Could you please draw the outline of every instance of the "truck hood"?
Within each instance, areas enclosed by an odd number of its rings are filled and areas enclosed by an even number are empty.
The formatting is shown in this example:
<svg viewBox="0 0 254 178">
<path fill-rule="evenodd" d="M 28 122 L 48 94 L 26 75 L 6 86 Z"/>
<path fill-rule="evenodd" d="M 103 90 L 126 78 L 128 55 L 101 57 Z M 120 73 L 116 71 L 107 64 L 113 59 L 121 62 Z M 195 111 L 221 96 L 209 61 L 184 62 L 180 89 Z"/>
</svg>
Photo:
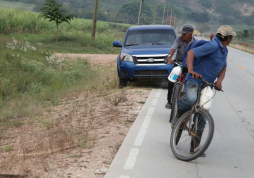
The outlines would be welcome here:
<svg viewBox="0 0 254 178">
<path fill-rule="evenodd" d="M 169 54 L 169 53 L 171 49 L 172 45 L 148 45 L 146 46 L 131 46 L 123 47 L 121 52 L 124 53 L 126 53 L 132 55 L 141 55 L 158 54 Z"/>
</svg>

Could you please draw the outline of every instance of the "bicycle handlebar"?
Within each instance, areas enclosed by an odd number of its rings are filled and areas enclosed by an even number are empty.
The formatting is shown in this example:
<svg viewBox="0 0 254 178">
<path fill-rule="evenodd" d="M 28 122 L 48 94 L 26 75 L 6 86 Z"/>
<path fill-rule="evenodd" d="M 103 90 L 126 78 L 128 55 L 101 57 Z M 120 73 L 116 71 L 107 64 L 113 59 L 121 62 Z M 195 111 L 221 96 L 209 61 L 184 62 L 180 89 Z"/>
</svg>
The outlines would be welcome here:
<svg viewBox="0 0 254 178">
<path fill-rule="evenodd" d="M 223 90 L 216 86 L 215 83 L 210 83 L 206 81 L 203 77 L 198 78 L 201 79 L 203 83 L 204 83 L 208 86 L 211 86 L 217 89 L 218 90 L 223 92 Z"/>
</svg>

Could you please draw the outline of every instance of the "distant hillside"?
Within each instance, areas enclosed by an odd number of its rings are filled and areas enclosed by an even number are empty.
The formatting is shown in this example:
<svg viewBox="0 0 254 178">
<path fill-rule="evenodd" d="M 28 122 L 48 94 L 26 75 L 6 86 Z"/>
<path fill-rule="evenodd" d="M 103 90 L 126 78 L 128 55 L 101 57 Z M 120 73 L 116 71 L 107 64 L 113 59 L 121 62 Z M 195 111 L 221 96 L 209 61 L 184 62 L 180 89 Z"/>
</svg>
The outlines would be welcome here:
<svg viewBox="0 0 254 178">
<path fill-rule="evenodd" d="M 24 3 L 20 2 L 13 2 L 0 0 L 0 7 L 5 8 L 19 9 L 21 10 L 34 11 L 35 7 L 35 4 Z"/>
<path fill-rule="evenodd" d="M 249 17 L 252 16 L 254 19 L 254 0 L 193 0 L 158 0 L 156 15 L 156 23 L 161 23 L 163 15 L 165 4 L 162 2 L 166 2 L 170 5 L 165 9 L 165 16 L 170 15 L 172 9 L 172 14 L 177 17 L 178 20 L 184 21 L 188 21 L 192 20 L 198 22 L 207 22 L 211 21 L 213 23 L 220 24 L 240 24 L 253 25 Z M 137 16 L 139 9 L 139 4 L 140 0 L 99 0 L 98 20 L 132 23 L 137 22 Z M 62 3 L 64 8 L 70 13 L 75 13 L 80 18 L 93 19 L 94 0 L 55 0 L 58 2 Z M 153 15 L 155 7 L 155 0 L 144 0 L 143 3 L 142 9 L 147 10 L 143 17 L 142 23 L 152 23 Z M 28 3 L 29 5 L 33 4 L 34 6 L 33 10 L 38 12 L 44 2 L 43 0 L 5 0 L 5 2 L 15 2 Z M 122 9 L 127 4 L 131 4 L 127 7 L 132 7 L 129 9 Z M 131 20 L 127 20 L 131 18 Z"/>
</svg>

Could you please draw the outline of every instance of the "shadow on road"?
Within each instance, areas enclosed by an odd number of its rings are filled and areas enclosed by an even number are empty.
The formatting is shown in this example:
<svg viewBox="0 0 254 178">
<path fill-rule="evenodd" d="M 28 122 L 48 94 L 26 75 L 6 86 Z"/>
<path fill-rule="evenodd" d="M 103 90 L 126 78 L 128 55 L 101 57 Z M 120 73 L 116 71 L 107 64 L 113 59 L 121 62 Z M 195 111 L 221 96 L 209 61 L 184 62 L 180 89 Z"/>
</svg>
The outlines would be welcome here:
<svg viewBox="0 0 254 178">
<path fill-rule="evenodd" d="M 168 85 L 168 82 L 166 81 L 156 81 L 150 80 L 152 81 L 142 81 L 128 82 L 127 86 L 138 87 L 140 87 L 153 88 L 151 89 L 156 88 L 160 88 L 167 89 Z"/>
</svg>

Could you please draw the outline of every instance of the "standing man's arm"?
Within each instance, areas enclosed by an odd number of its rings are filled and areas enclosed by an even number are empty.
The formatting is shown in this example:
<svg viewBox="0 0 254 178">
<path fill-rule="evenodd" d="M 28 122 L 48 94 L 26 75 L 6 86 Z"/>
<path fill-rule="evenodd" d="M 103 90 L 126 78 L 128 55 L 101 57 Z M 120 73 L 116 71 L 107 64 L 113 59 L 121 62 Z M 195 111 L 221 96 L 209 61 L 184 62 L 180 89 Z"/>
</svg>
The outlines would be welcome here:
<svg viewBox="0 0 254 178">
<path fill-rule="evenodd" d="M 173 64 L 173 62 L 172 58 L 176 50 L 176 48 L 177 50 L 180 44 L 180 39 L 181 38 L 177 37 L 174 42 L 172 46 L 171 50 L 167 59 L 169 64 Z"/>
<path fill-rule="evenodd" d="M 171 50 L 167 59 L 169 64 L 173 64 L 173 60 L 171 59 L 172 57 L 175 52 L 175 51 L 172 47 Z"/>
<path fill-rule="evenodd" d="M 188 51 L 187 54 L 187 66 L 189 74 L 195 79 L 200 78 L 198 77 L 202 77 L 201 75 L 193 71 L 193 63 L 195 55 L 193 49 L 192 49 Z"/>
<path fill-rule="evenodd" d="M 216 82 L 215 83 L 218 88 L 222 89 L 222 82 L 225 76 L 226 71 L 226 67 L 224 66 L 220 73 Z"/>
</svg>

